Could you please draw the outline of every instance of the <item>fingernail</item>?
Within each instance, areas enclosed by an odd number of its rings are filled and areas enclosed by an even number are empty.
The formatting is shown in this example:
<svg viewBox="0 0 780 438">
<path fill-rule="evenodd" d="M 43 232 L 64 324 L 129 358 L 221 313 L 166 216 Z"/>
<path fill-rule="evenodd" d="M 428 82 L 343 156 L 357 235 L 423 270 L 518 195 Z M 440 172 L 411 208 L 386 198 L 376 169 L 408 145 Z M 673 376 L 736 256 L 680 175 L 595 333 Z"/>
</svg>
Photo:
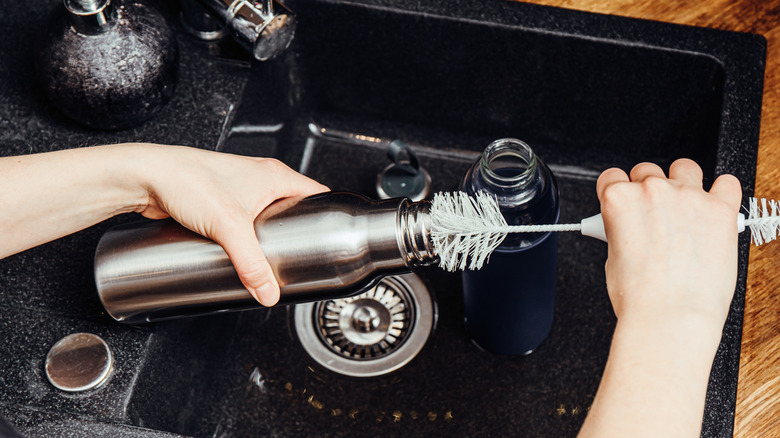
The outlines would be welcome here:
<svg viewBox="0 0 780 438">
<path fill-rule="evenodd" d="M 254 294 L 256 298 L 264 305 L 271 305 L 275 304 L 277 300 L 276 300 L 272 284 L 269 282 L 267 282 L 255 289 Z"/>
</svg>

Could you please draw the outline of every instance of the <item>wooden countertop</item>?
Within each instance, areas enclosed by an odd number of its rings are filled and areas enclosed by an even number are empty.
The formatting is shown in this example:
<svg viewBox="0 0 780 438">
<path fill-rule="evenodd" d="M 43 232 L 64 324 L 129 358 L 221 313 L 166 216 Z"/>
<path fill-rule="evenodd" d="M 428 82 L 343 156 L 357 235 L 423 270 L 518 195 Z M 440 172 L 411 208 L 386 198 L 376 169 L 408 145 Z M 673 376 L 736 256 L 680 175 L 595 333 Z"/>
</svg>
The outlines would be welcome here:
<svg viewBox="0 0 780 438">
<path fill-rule="evenodd" d="M 728 30 L 761 34 L 767 39 L 767 55 L 755 191 L 757 197 L 780 199 L 780 0 L 715 0 L 701 1 L 673 0 L 525 0 L 531 3 L 601 13 Z M 780 437 L 780 271 L 780 243 L 770 243 L 757 248 L 751 246 L 746 296 L 734 433 L 735 438 Z"/>
</svg>

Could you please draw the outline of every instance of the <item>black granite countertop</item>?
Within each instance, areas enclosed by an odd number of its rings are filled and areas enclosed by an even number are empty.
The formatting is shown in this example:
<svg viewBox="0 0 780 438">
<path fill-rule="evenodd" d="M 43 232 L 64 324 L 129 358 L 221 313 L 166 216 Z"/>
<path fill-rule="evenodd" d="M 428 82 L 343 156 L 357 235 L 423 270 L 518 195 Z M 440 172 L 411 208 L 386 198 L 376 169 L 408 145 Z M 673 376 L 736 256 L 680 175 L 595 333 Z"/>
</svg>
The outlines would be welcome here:
<svg viewBox="0 0 780 438">
<path fill-rule="evenodd" d="M 27 436 L 171 436 L 131 425 L 127 413 L 127 403 L 133 391 L 133 384 L 148 358 L 153 329 L 122 326 L 114 322 L 104 311 L 97 296 L 92 275 L 93 252 L 100 236 L 110 224 L 133 219 L 132 215 L 126 215 L 0 261 L 0 411 Z M 148 142 L 218 149 L 227 120 L 237 103 L 247 78 L 248 62 L 222 59 L 208 55 L 199 44 L 182 33 L 174 6 L 164 2 L 150 3 L 163 13 L 176 31 L 180 52 L 179 80 L 174 97 L 155 117 L 137 127 L 120 131 L 102 131 L 81 127 L 67 119 L 50 105 L 35 81 L 36 48 L 48 16 L 56 8 L 62 8 L 62 1 L 22 2 L 3 1 L 0 5 L 0 26 L 4 29 L 0 41 L 0 155 L 5 156 L 124 142 Z M 91 393 L 76 395 L 66 394 L 52 387 L 46 380 L 43 364 L 48 349 L 60 338 L 78 331 L 96 333 L 108 342 L 116 357 L 116 366 L 110 384 Z"/>
</svg>

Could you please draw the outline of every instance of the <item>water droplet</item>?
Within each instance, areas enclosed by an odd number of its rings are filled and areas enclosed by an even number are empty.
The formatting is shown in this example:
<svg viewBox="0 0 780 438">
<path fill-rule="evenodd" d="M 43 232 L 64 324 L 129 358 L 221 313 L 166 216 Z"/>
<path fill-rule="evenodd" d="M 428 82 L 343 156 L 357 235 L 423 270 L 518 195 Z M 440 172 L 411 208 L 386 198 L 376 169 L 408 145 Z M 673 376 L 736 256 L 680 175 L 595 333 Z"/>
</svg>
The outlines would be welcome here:
<svg viewBox="0 0 780 438">
<path fill-rule="evenodd" d="M 266 379 L 260 371 L 259 368 L 255 367 L 252 372 L 250 376 L 250 380 L 256 387 L 260 389 L 261 393 L 265 394 L 268 392 Z"/>
</svg>

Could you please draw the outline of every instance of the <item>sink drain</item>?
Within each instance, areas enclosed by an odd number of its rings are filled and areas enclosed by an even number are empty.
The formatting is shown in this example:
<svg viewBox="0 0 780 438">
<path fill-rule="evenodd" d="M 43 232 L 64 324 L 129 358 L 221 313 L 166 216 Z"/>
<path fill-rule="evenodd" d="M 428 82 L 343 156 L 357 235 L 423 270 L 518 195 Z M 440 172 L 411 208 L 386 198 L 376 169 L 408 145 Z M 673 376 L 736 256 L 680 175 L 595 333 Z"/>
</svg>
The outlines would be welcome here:
<svg viewBox="0 0 780 438">
<path fill-rule="evenodd" d="M 297 335 L 307 353 L 322 366 L 334 372 L 356 377 L 368 377 L 386 374 L 402 367 L 417 355 L 427 340 L 434 326 L 436 314 L 434 305 L 429 292 L 419 277 L 414 274 L 385 277 L 374 287 L 360 295 L 353 297 L 296 305 L 294 316 Z"/>
</svg>

